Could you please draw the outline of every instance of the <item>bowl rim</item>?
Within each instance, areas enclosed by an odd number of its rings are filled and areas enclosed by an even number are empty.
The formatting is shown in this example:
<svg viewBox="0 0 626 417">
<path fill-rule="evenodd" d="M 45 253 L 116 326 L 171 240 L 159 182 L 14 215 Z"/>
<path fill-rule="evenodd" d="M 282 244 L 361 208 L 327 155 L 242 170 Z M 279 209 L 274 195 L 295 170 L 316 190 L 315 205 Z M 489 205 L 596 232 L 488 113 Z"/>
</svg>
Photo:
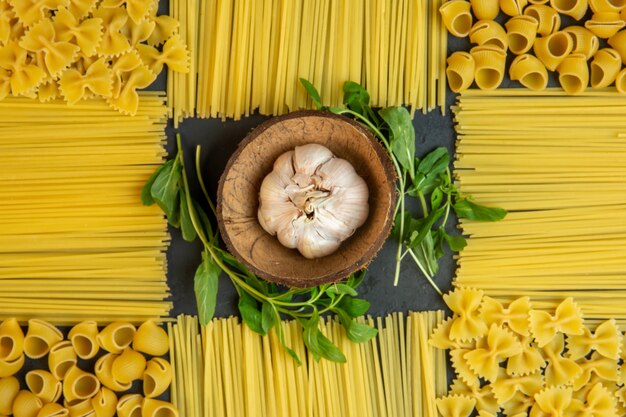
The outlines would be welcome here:
<svg viewBox="0 0 626 417">
<path fill-rule="evenodd" d="M 393 164 L 388 154 L 381 144 L 370 131 L 353 119 L 326 111 L 316 110 L 300 110 L 278 116 L 272 117 L 251 130 L 238 145 L 228 161 L 219 179 L 216 202 L 217 221 L 221 237 L 231 255 L 248 268 L 253 274 L 267 281 L 295 288 L 306 288 L 339 281 L 354 273 L 366 268 L 382 248 L 390 233 L 393 223 L 397 197 L 396 183 L 397 177 Z M 370 142 L 385 172 L 387 180 L 392 184 L 390 198 L 386 220 L 379 232 L 373 245 L 361 254 L 357 261 L 341 269 L 317 278 L 307 279 L 299 279 L 295 277 L 278 277 L 260 269 L 246 260 L 235 248 L 227 232 L 222 211 L 223 201 L 223 189 L 226 177 L 230 170 L 245 148 L 271 127 L 287 120 L 296 119 L 306 117 L 322 117 L 332 119 L 349 124 L 365 136 Z"/>
</svg>

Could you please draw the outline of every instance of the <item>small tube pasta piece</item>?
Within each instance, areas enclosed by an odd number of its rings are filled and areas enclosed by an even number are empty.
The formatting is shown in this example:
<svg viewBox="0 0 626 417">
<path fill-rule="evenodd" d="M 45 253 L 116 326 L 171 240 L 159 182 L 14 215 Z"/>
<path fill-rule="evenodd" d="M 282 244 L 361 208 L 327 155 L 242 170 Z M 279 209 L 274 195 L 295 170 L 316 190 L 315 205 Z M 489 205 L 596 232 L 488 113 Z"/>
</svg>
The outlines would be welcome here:
<svg viewBox="0 0 626 417">
<path fill-rule="evenodd" d="M 0 324 L 0 360 L 10 362 L 15 360 L 23 353 L 24 345 L 24 334 L 19 324 L 15 318 L 11 318 L 6 320 Z"/>
<path fill-rule="evenodd" d="M 178 411 L 174 405 L 170 403 L 162 401 L 149 398 L 146 398 L 143 405 L 141 417 L 178 417 L 179 415 Z"/>
<path fill-rule="evenodd" d="M 548 83 L 548 74 L 546 68 L 540 60 L 534 56 L 529 54 L 524 54 L 515 58 L 511 64 L 509 71 L 509 75 L 512 80 L 518 81 L 527 88 L 537 91 L 545 89 Z"/>
<path fill-rule="evenodd" d="M 130 348 L 126 348 L 113 362 L 112 367 L 112 375 L 115 380 L 122 383 L 131 383 L 131 382 L 142 378 L 143 373 L 146 368 L 146 359 L 141 353 L 137 352 Z"/>
<path fill-rule="evenodd" d="M 36 359 L 44 357 L 50 351 L 51 347 L 63 340 L 63 334 L 53 325 L 45 321 L 37 319 L 31 319 L 28 323 L 28 329 L 24 343 L 24 351 L 27 356 L 32 359 Z"/>
<path fill-rule="evenodd" d="M 167 390 L 171 383 L 173 374 L 170 363 L 162 358 L 152 358 L 147 364 L 143 377 L 143 390 L 145 398 L 152 398 L 157 397 Z"/>
<path fill-rule="evenodd" d="M 28 389 L 38 397 L 45 403 L 57 402 L 62 393 L 62 386 L 60 381 L 53 375 L 49 372 L 41 369 L 33 370 L 27 373 L 25 379 Z"/>
<path fill-rule="evenodd" d="M 142 417 L 142 407 L 144 399 L 141 395 L 137 394 L 127 394 L 120 398 L 117 405 L 117 417 Z"/>
<path fill-rule="evenodd" d="M 69 412 L 66 408 L 59 404 L 55 403 L 50 403 L 45 405 L 44 405 L 42 409 L 38 412 L 37 417 L 65 417 L 69 416 Z"/>
<path fill-rule="evenodd" d="M 587 10 L 588 6 L 588 0 L 550 0 L 550 4 L 556 11 L 560 13 L 571 17 L 576 20 L 580 20 L 585 14 Z"/>
<path fill-rule="evenodd" d="M 166 354 L 169 349 L 169 342 L 168 335 L 162 327 L 157 325 L 154 321 L 148 320 L 139 326 L 134 336 L 132 347 L 136 351 L 148 354 L 154 356 L 161 356 Z"/>
<path fill-rule="evenodd" d="M 547 36 L 559 30 L 560 29 L 561 21 L 560 16 L 556 10 L 546 5 L 529 5 L 524 11 L 524 15 L 532 17 L 536 19 L 538 23 L 537 33 L 542 36 Z"/>
<path fill-rule="evenodd" d="M 591 20 L 587 20 L 584 26 L 600 38 L 607 39 L 619 32 L 626 24 L 621 18 L 619 14 L 614 12 L 602 12 L 593 14 Z"/>
<path fill-rule="evenodd" d="M 98 342 L 103 349 L 110 353 L 119 354 L 132 343 L 136 330 L 136 328 L 131 324 L 127 322 L 121 322 L 114 322 L 105 327 L 96 337 Z"/>
<path fill-rule="evenodd" d="M 610 12 L 618 13 L 626 7 L 626 0 L 589 0 L 589 5 L 593 13 Z"/>
<path fill-rule="evenodd" d="M 92 404 L 91 399 L 85 399 L 83 400 L 68 401 L 66 400 L 64 401 L 64 405 L 68 410 L 70 417 L 93 417 L 95 413 L 94 412 L 94 408 Z"/>
<path fill-rule="evenodd" d="M 529 0 L 529 3 L 532 5 L 544 5 L 550 2 L 548 1 L 550 0 Z"/>
<path fill-rule="evenodd" d="M 96 356 L 99 350 L 99 345 L 96 339 L 98 332 L 98 327 L 96 321 L 84 321 L 74 326 L 69 332 L 68 337 L 78 357 L 82 359 L 90 359 Z"/>
<path fill-rule="evenodd" d="M 112 370 L 113 366 L 113 363 L 118 356 L 114 354 L 110 353 L 99 358 L 95 365 L 95 373 L 97 377 L 104 386 L 116 392 L 121 392 L 130 389 L 132 383 L 122 383 L 114 379 Z"/>
<path fill-rule="evenodd" d="M 38 413 L 43 407 L 43 402 L 36 396 L 32 393 L 26 390 L 20 390 L 13 403 L 12 409 L 12 413 L 14 417 L 36 417 Z"/>
<path fill-rule="evenodd" d="M 63 384 L 63 393 L 65 400 L 70 402 L 87 399 L 92 397 L 97 393 L 100 388 L 100 382 L 95 375 L 85 372 L 77 366 L 73 366 L 66 374 Z"/>
<path fill-rule="evenodd" d="M 462 0 L 451 0 L 444 3 L 439 9 L 444 24 L 449 32 L 453 35 L 459 37 L 467 37 L 472 26 L 472 16 L 470 12 L 471 6 L 469 2 Z"/>
<path fill-rule="evenodd" d="M 626 29 L 618 32 L 609 38 L 607 42 L 614 49 L 618 52 L 621 58 L 622 63 L 626 65 Z"/>
<path fill-rule="evenodd" d="M 569 94 L 579 94 L 585 90 L 589 82 L 589 70 L 587 65 L 587 61 L 584 55 L 580 54 L 572 54 L 567 57 L 558 65 L 557 70 L 559 74 L 559 81 L 562 88 Z"/>
<path fill-rule="evenodd" d="M 626 68 L 625 68 L 620 71 L 620 72 L 616 78 L 615 82 L 617 91 L 622 94 L 626 94 Z"/>
<path fill-rule="evenodd" d="M 614 82 L 622 66 L 622 61 L 620 56 L 616 50 L 609 48 L 605 48 L 598 51 L 594 56 L 593 60 L 590 65 L 591 79 L 591 86 L 594 88 L 603 88 L 608 86 Z"/>
<path fill-rule="evenodd" d="M 12 376 L 0 378 L 0 399 L 3 399 L 0 402 L 0 415 L 8 415 L 12 414 L 12 405 L 20 390 L 20 385 L 18 379 Z"/>
<path fill-rule="evenodd" d="M 473 47 L 470 52 L 475 62 L 475 82 L 480 89 L 489 90 L 497 88 L 501 83 L 504 77 L 505 69 L 506 53 L 500 49 L 491 45 Z"/>
<path fill-rule="evenodd" d="M 456 93 L 463 91 L 470 87 L 474 80 L 475 64 L 473 57 L 469 53 L 462 51 L 457 51 L 448 57 L 447 62 L 448 65 L 446 71 L 449 86 L 451 90 Z"/>
<path fill-rule="evenodd" d="M 91 399 L 91 403 L 95 412 L 95 417 L 114 417 L 116 413 L 117 401 L 118 403 L 117 397 L 115 393 L 109 389 L 105 387 L 101 387 L 97 394 Z"/>
<path fill-rule="evenodd" d="M 508 49 L 507 35 L 503 27 L 498 23 L 492 20 L 480 20 L 473 26 L 470 32 L 470 42 L 480 46 L 485 45 L 493 45 L 498 47 L 504 51 Z"/>
<path fill-rule="evenodd" d="M 505 24 L 507 31 L 507 39 L 510 51 L 517 55 L 523 54 L 529 51 L 532 47 L 536 38 L 538 26 L 538 22 L 535 18 L 525 15 L 521 15 L 510 18 Z"/>
<path fill-rule="evenodd" d="M 500 0 L 500 8 L 506 15 L 511 16 L 516 16 L 521 15 L 528 2 L 527 0 Z"/>
<path fill-rule="evenodd" d="M 16 359 L 12 361 L 0 361 L 0 378 L 8 377 L 16 374 L 23 367 L 25 360 L 24 353 Z"/>
<path fill-rule="evenodd" d="M 50 350 L 48 361 L 49 368 L 52 374 L 59 380 L 63 380 L 66 374 L 73 366 L 77 364 L 77 356 L 70 342 L 66 340 L 56 344 Z"/>
<path fill-rule="evenodd" d="M 482 20 L 486 20 L 490 21 L 496 18 L 500 11 L 499 0 L 470 0 L 471 8 L 473 12 L 477 19 Z"/>
<path fill-rule="evenodd" d="M 536 57 L 539 58 L 548 70 L 554 71 L 561 61 L 562 61 L 571 53 L 573 46 L 573 41 L 569 34 L 562 31 L 559 31 L 546 37 L 536 38 L 533 48 Z"/>
<path fill-rule="evenodd" d="M 585 55 L 588 60 L 596 53 L 599 48 L 599 40 L 597 36 L 589 30 L 581 26 L 570 26 L 562 30 L 571 36 L 573 43 L 573 47 L 571 53 L 581 53 Z"/>
</svg>

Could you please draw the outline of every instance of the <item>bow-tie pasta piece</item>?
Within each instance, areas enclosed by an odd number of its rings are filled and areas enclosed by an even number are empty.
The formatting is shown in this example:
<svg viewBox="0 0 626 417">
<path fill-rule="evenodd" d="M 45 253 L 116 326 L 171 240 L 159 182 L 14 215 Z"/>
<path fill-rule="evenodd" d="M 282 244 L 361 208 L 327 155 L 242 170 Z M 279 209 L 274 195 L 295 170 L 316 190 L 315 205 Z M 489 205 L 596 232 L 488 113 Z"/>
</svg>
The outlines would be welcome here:
<svg viewBox="0 0 626 417">
<path fill-rule="evenodd" d="M 618 417 L 615 396 L 605 387 L 601 383 L 597 383 L 586 393 L 585 400 L 573 399 L 568 411 L 575 416 L 611 417 Z"/>
<path fill-rule="evenodd" d="M 0 0 L 0 45 L 6 44 L 10 38 L 12 27 L 14 15 L 12 10 L 7 2 L 3 0 Z"/>
<path fill-rule="evenodd" d="M 532 343 L 532 339 L 530 338 L 522 338 L 521 341 L 522 350 L 519 354 L 511 356 L 508 360 L 507 365 L 507 374 L 515 376 L 522 376 L 534 373 L 538 371 L 545 366 L 546 363 L 538 348 Z"/>
<path fill-rule="evenodd" d="M 499 404 L 503 404 L 513 399 L 517 391 L 529 396 L 533 396 L 544 388 L 543 376 L 540 371 L 530 375 L 515 377 L 508 377 L 504 369 L 500 367 L 498 379 L 490 384 L 491 389 Z"/>
<path fill-rule="evenodd" d="M 598 326 L 595 332 L 591 332 L 587 327 L 584 327 L 582 335 L 573 335 L 568 337 L 567 344 L 569 357 L 575 360 L 579 359 L 585 356 L 593 350 L 606 357 L 611 359 L 618 360 L 621 347 L 622 335 L 615 320 L 611 319 L 604 322 Z"/>
<path fill-rule="evenodd" d="M 112 68 L 113 78 L 113 85 L 111 97 L 114 98 L 118 98 L 121 92 L 124 81 L 130 74 L 134 70 L 143 65 L 143 63 L 135 50 L 127 52 L 113 60 Z"/>
<path fill-rule="evenodd" d="M 565 416 L 568 409 L 572 401 L 573 392 L 571 388 L 567 387 L 553 387 L 545 389 L 539 393 L 535 394 L 535 404 L 532 408 L 530 414 L 531 417 L 550 417 Z"/>
<path fill-rule="evenodd" d="M 39 101 L 43 103 L 51 101 L 56 99 L 60 97 L 60 92 L 58 86 L 58 84 L 56 80 L 49 79 L 43 83 L 38 87 L 38 97 Z"/>
<path fill-rule="evenodd" d="M 0 68 L 0 100 L 4 99 L 5 98 L 10 94 L 11 90 L 11 75 L 10 71 Z"/>
<path fill-rule="evenodd" d="M 4 46 L 0 48 L 0 68 L 10 71 L 11 75 L 10 78 L 11 94 L 15 96 L 32 91 L 41 83 L 46 75 L 37 65 L 32 63 L 26 50 L 22 48 L 14 41 L 10 41 Z"/>
<path fill-rule="evenodd" d="M 489 385 L 485 385 L 481 387 L 477 380 L 476 384 L 469 385 L 462 380 L 457 378 L 453 382 L 450 388 L 450 394 L 460 396 L 464 396 L 476 399 L 476 405 L 475 407 L 478 412 L 485 412 L 495 416 L 499 411 L 500 407 Z"/>
<path fill-rule="evenodd" d="M 64 72 L 59 81 L 60 91 L 69 104 L 74 104 L 82 99 L 88 91 L 103 97 L 110 97 L 112 88 L 112 78 L 111 71 L 104 58 L 101 58 L 90 66 L 84 74 L 75 69 L 70 69 Z"/>
<path fill-rule="evenodd" d="M 124 5 L 126 6 L 126 10 L 131 19 L 136 23 L 138 23 L 147 16 L 151 9 L 153 8 L 154 4 L 151 0 L 103 0 L 99 7 L 106 8 L 120 8 Z"/>
<path fill-rule="evenodd" d="M 44 61 L 49 74 L 53 77 L 55 77 L 72 63 L 75 59 L 79 50 L 78 46 L 66 41 L 55 41 L 56 35 L 52 21 L 48 19 L 44 19 L 30 29 L 25 35 L 20 42 L 20 46 L 25 49 L 32 52 L 44 52 Z"/>
<path fill-rule="evenodd" d="M 187 49 L 179 35 L 175 35 L 165 42 L 162 53 L 155 48 L 148 45 L 140 44 L 136 47 L 139 54 L 144 63 L 156 74 L 160 74 L 165 64 L 173 71 L 185 73 L 189 71 L 189 55 Z"/>
<path fill-rule="evenodd" d="M 498 301 L 490 297 L 484 296 L 480 310 L 481 318 L 489 325 L 493 323 L 500 325 L 506 324 L 514 332 L 523 336 L 529 336 L 529 313 L 531 309 L 531 305 L 529 297 L 521 297 L 514 301 L 506 308 Z"/>
<path fill-rule="evenodd" d="M 582 369 L 577 363 L 570 359 L 562 356 L 564 348 L 564 335 L 560 333 L 550 341 L 542 350 L 548 364 L 545 370 L 545 382 L 548 387 L 553 386 L 568 385 L 582 373 Z"/>
<path fill-rule="evenodd" d="M 506 417 L 527 417 L 529 410 L 535 403 L 534 398 L 526 395 L 519 391 L 513 396 L 513 398 L 502 405 L 503 412 Z"/>
<path fill-rule="evenodd" d="M 470 386 L 480 383 L 478 377 L 475 373 L 469 366 L 469 365 L 464 357 L 471 350 L 458 348 L 450 351 L 450 358 L 451 364 L 457 375 L 463 381 Z"/>
<path fill-rule="evenodd" d="M 619 382 L 620 378 L 616 361 L 604 357 L 595 352 L 590 359 L 583 359 L 577 363 L 581 367 L 582 371 L 572 382 L 574 390 L 579 390 L 588 384 L 594 374 L 602 380 L 604 381 Z"/>
<path fill-rule="evenodd" d="M 478 348 L 468 352 L 463 356 L 467 361 L 470 368 L 478 375 L 492 382 L 497 380 L 499 372 L 499 363 L 510 357 L 521 353 L 522 347 L 515 335 L 504 328 L 492 323 L 487 336 L 487 346 L 484 348 Z"/>
<path fill-rule="evenodd" d="M 68 8 L 71 13 L 78 19 L 82 19 L 88 15 L 94 10 L 98 0 L 69 0 L 69 4 Z"/>
<path fill-rule="evenodd" d="M 135 47 L 142 42 L 147 41 L 153 32 L 156 25 L 154 21 L 146 19 L 141 20 L 138 24 L 131 19 L 130 18 L 122 28 L 121 32 L 129 39 L 132 46 Z"/>
<path fill-rule="evenodd" d="M 471 414 L 476 404 L 476 400 L 466 396 L 449 395 L 444 397 L 438 398 L 436 400 L 437 409 L 442 417 L 469 417 Z"/>
<path fill-rule="evenodd" d="M 139 103 L 139 98 L 137 90 L 148 87 L 156 78 L 156 75 L 149 70 L 144 64 L 131 71 L 127 79 L 124 80 L 119 93 L 117 97 L 112 97 L 108 99 L 108 103 L 117 110 L 125 114 L 135 115 L 138 109 Z"/>
<path fill-rule="evenodd" d="M 154 21 L 155 25 L 154 29 L 147 41 L 148 44 L 152 46 L 158 46 L 162 44 L 171 37 L 175 34 L 179 26 L 179 22 L 175 19 L 170 16 L 166 15 L 163 15 L 156 17 L 150 19 Z"/>
<path fill-rule="evenodd" d="M 127 38 L 121 32 L 122 27 L 124 26 L 128 18 L 125 8 L 99 8 L 93 12 L 93 17 L 101 19 L 104 32 L 101 42 L 96 51 L 100 56 L 115 57 L 131 49 L 131 46 Z"/>
<path fill-rule="evenodd" d="M 57 11 L 53 24 L 55 31 L 58 40 L 76 43 L 80 49 L 81 53 L 87 56 L 91 56 L 95 54 L 96 50 L 102 39 L 103 34 L 102 19 L 96 18 L 89 18 L 79 22 L 75 16 L 67 9 L 62 8 Z"/>
<path fill-rule="evenodd" d="M 470 341 L 480 337 L 486 334 L 488 330 L 487 326 L 479 316 L 479 309 L 483 296 L 483 292 L 479 290 L 464 288 L 457 288 L 454 291 L 444 295 L 444 301 L 448 306 L 458 317 L 455 317 L 450 330 L 450 338 L 453 340 Z"/>
<path fill-rule="evenodd" d="M 449 317 L 440 323 L 433 332 L 429 341 L 430 344 L 435 347 L 442 350 L 459 348 L 470 349 L 475 347 L 475 344 L 471 342 L 463 342 L 456 340 L 452 340 L 450 337 L 450 331 L 455 318 Z"/>
<path fill-rule="evenodd" d="M 62 6 L 67 7 L 69 4 L 69 0 L 9 0 L 9 2 L 17 16 L 23 24 L 29 27 L 35 24 L 41 20 L 49 17 L 50 11 L 55 10 Z"/>
<path fill-rule="evenodd" d="M 530 311 L 530 329 L 539 346 L 542 347 L 549 343 L 556 335 L 559 331 L 568 335 L 579 335 L 583 334 L 584 330 L 582 312 L 579 307 L 574 302 L 572 298 L 567 298 L 557 306 L 554 316 L 546 312 L 535 310 Z"/>
</svg>

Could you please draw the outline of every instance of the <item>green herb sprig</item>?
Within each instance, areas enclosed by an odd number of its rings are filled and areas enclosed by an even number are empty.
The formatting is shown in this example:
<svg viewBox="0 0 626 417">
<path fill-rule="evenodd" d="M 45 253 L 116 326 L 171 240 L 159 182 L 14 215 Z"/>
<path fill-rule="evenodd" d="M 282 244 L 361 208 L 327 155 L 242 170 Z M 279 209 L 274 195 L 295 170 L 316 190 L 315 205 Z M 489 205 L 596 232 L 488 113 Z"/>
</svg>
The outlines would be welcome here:
<svg viewBox="0 0 626 417">
<path fill-rule="evenodd" d="M 482 221 L 499 221 L 507 215 L 504 209 L 481 206 L 473 202 L 471 196 L 462 195 L 453 183 L 450 167 L 450 157 L 447 149 L 442 147 L 436 148 L 419 160 L 415 155 L 415 133 L 409 112 L 403 107 L 390 107 L 376 111 L 370 107 L 370 94 L 357 83 L 349 81 L 343 85 L 345 108 L 327 107 L 322 105 L 320 94 L 308 80 L 300 79 L 302 84 L 308 93 L 314 105 L 318 109 L 353 118 L 374 134 L 387 151 L 396 171 L 398 200 L 394 217 L 393 237 L 398 243 L 395 261 L 394 285 L 398 284 L 402 261 L 409 256 L 440 296 L 443 292 L 438 288 L 433 279 L 439 269 L 439 260 L 442 258 L 446 244 L 452 251 L 459 252 L 467 245 L 463 236 L 449 234 L 446 230 L 452 209 L 460 218 Z M 422 212 L 417 217 L 407 209 L 407 198 L 417 199 Z"/>
<path fill-rule="evenodd" d="M 148 205 L 156 204 L 162 209 L 171 225 L 181 230 L 182 237 L 189 242 L 199 239 L 203 243 L 202 261 L 195 273 L 194 286 L 200 322 L 205 325 L 213 318 L 217 301 L 219 276 L 223 273 L 230 279 L 239 296 L 238 308 L 243 321 L 255 332 L 265 336 L 273 327 L 281 344 L 299 364 L 301 359 L 286 344 L 280 321 L 283 316 L 296 319 L 302 326 L 305 345 L 316 360 L 323 358 L 336 362 L 345 362 L 345 356 L 319 329 L 320 314 L 333 313 L 337 315 L 352 342 L 365 342 L 376 336 L 378 330 L 353 319 L 365 314 L 370 306 L 369 302 L 359 298 L 356 289 L 363 280 L 365 271 L 351 275 L 343 282 L 302 289 L 288 289 L 260 279 L 221 246 L 219 229 L 213 225 L 208 215 L 199 203 L 191 195 L 180 135 L 177 135 L 177 155 L 156 169 L 145 185 L 141 195 L 143 204 Z M 216 218 L 216 208 L 209 195 L 201 175 L 200 158 L 200 146 L 195 153 L 195 165 L 198 183 L 214 219 Z"/>
</svg>

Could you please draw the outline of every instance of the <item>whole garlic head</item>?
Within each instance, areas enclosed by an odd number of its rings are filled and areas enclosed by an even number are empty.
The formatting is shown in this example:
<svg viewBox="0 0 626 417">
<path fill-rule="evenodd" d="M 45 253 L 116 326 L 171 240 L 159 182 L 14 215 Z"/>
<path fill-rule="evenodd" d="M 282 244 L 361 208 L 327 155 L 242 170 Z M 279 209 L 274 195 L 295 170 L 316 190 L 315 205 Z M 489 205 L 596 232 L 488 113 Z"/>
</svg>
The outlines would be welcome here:
<svg viewBox="0 0 626 417">
<path fill-rule="evenodd" d="M 258 220 L 263 228 L 272 235 L 276 235 L 281 244 L 292 249 L 297 248 L 302 255 L 310 259 L 320 258 L 332 253 L 366 221 L 369 212 L 368 199 L 369 194 L 367 184 L 356 172 L 350 163 L 334 156 L 330 150 L 320 144 L 309 144 L 295 148 L 279 156 L 273 166 L 273 171 L 265 177 L 261 186 L 259 198 Z"/>
</svg>

